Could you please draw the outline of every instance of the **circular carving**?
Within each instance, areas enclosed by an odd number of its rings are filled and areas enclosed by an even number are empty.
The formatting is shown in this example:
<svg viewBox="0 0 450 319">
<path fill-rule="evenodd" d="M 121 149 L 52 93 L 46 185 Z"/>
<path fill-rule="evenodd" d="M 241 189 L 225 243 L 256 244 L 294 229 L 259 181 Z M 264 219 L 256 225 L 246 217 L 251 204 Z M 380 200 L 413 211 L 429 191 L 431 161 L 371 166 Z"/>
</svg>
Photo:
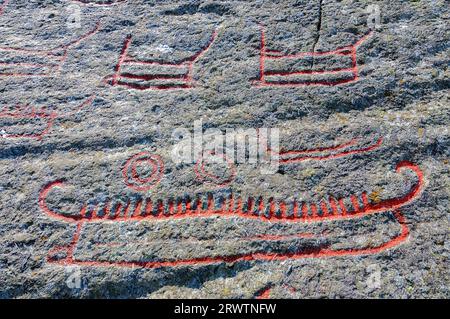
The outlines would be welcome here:
<svg viewBox="0 0 450 319">
<path fill-rule="evenodd" d="M 233 161 L 229 160 L 224 154 L 216 154 L 212 151 L 205 153 L 197 162 L 194 167 L 194 171 L 196 175 L 198 180 L 204 183 L 216 185 L 220 187 L 226 186 L 234 180 L 236 176 L 236 170 Z"/>
<path fill-rule="evenodd" d="M 151 154 L 147 152 L 141 152 L 128 159 L 122 170 L 125 184 L 132 189 L 139 191 L 146 191 L 157 185 L 160 181 L 164 172 L 164 164 L 160 156 Z"/>
</svg>

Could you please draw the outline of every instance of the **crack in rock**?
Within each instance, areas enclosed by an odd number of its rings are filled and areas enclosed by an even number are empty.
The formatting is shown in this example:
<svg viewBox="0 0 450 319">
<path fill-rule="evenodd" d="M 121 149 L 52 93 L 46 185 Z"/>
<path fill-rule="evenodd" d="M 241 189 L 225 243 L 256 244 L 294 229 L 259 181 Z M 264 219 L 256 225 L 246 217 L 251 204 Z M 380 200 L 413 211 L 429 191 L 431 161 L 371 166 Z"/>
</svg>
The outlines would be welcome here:
<svg viewBox="0 0 450 319">
<path fill-rule="evenodd" d="M 321 30 L 322 26 L 322 12 L 323 0 L 319 0 L 319 4 L 318 21 L 316 29 L 317 34 L 315 40 L 313 44 L 312 51 L 310 51 L 314 53 L 316 49 L 316 47 L 319 41 L 320 37 Z M 314 66 L 314 56 L 312 56 L 311 69 L 312 70 Z"/>
</svg>

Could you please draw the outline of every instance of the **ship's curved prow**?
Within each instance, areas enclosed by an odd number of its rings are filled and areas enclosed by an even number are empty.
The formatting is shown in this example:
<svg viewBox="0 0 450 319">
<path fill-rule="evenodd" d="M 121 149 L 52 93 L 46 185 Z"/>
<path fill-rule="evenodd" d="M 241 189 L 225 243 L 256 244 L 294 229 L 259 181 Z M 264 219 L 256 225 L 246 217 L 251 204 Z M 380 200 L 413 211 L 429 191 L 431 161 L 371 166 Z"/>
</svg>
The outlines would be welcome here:
<svg viewBox="0 0 450 319">
<path fill-rule="evenodd" d="M 128 198 L 124 200 L 108 200 L 102 203 L 92 204 L 82 204 L 79 213 L 75 215 L 71 215 L 66 212 L 60 212 L 54 211 L 48 207 L 46 200 L 52 190 L 65 187 L 64 181 L 57 181 L 47 184 L 42 190 L 39 197 L 39 205 L 43 212 L 53 218 L 61 219 L 68 222 L 109 222 L 178 219 L 219 216 L 257 219 L 263 221 L 272 221 L 293 223 L 310 222 L 319 222 L 332 220 L 356 218 L 376 213 L 392 211 L 409 204 L 419 196 L 424 186 L 424 178 L 423 173 L 418 166 L 410 162 L 405 161 L 397 164 L 396 171 L 401 173 L 407 169 L 416 175 L 417 181 L 405 195 L 384 200 L 371 204 L 365 192 L 360 195 L 351 195 L 346 201 L 342 198 L 338 199 L 331 197 L 322 200 L 318 203 L 300 203 L 295 200 L 290 204 L 270 198 L 266 200 L 261 196 L 257 198 L 251 197 L 244 199 L 232 194 L 227 198 L 217 198 L 212 194 L 208 194 L 207 198 L 203 200 L 199 198 L 194 199 L 188 198 L 176 200 L 171 199 L 163 200 L 153 200 L 149 198 Z M 351 203 L 351 207 L 346 206 L 345 201 Z"/>
</svg>

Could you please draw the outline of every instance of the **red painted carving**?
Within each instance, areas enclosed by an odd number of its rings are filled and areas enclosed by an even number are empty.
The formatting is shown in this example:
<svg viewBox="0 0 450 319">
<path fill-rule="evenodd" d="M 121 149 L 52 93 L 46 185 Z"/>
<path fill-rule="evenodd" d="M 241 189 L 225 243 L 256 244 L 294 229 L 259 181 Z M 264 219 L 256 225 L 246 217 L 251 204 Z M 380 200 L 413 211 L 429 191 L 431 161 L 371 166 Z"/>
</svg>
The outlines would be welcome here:
<svg viewBox="0 0 450 319">
<path fill-rule="evenodd" d="M 0 138 L 29 138 L 41 140 L 40 139 L 51 130 L 54 121 L 56 117 L 56 113 L 52 111 L 38 110 L 34 108 L 30 108 L 26 106 L 19 106 L 13 111 L 5 110 L 0 113 L 0 119 L 13 120 L 19 122 L 28 121 L 26 122 L 32 121 L 36 123 L 41 128 L 39 132 L 21 133 L 9 133 L 5 131 L 3 127 L 0 126 Z"/>
<path fill-rule="evenodd" d="M 257 299 L 270 299 L 270 295 L 274 287 L 274 285 L 272 284 L 267 285 L 267 286 L 260 290 L 256 293 L 254 298 Z M 294 296 L 297 292 L 297 290 L 293 287 L 286 284 L 283 284 L 282 287 L 284 289 Z"/>
<path fill-rule="evenodd" d="M 360 139 L 353 139 L 348 142 L 329 147 L 304 150 L 283 150 L 275 154 L 278 158 L 280 164 L 286 164 L 306 161 L 311 160 L 316 160 L 318 161 L 334 159 L 372 151 L 382 146 L 383 138 L 379 137 L 376 141 L 369 145 L 360 145 L 361 143 Z M 269 147 L 268 151 L 273 153 Z"/>
<path fill-rule="evenodd" d="M 115 74 L 106 78 L 106 83 L 115 86 L 123 86 L 130 89 L 141 90 L 163 90 L 186 89 L 192 88 L 194 84 L 193 75 L 193 69 L 194 65 L 209 49 L 217 37 L 217 30 L 215 30 L 212 35 L 207 45 L 201 50 L 194 55 L 177 62 L 171 63 L 155 60 L 140 60 L 129 55 L 128 51 L 132 43 L 132 36 L 130 35 L 125 39 L 123 47 L 120 53 L 118 62 L 115 68 Z M 133 70 L 133 66 L 140 66 L 145 68 L 146 74 L 135 74 Z M 158 71 L 159 67 L 164 67 L 164 72 Z"/>
<path fill-rule="evenodd" d="M 311 86 L 336 86 L 357 81 L 359 78 L 357 60 L 357 49 L 362 44 L 373 34 L 370 32 L 364 36 L 354 44 L 338 48 L 336 50 L 324 52 L 306 52 L 288 55 L 284 55 L 279 51 L 267 49 L 265 30 L 261 24 L 261 37 L 260 58 L 259 62 L 260 66 L 259 79 L 254 84 L 261 87 L 267 87 L 288 86 L 292 87 Z M 347 66 L 327 69 L 277 70 L 268 70 L 267 63 L 271 61 L 285 62 L 294 61 L 300 61 L 305 59 L 326 58 L 331 59 L 335 57 L 340 57 L 347 60 Z M 331 76 L 328 78 L 316 79 L 310 76 L 321 76 L 323 75 Z"/>
<path fill-rule="evenodd" d="M 262 145 L 273 158 L 277 159 L 280 165 L 308 161 L 322 161 L 340 158 L 357 154 L 361 154 L 378 149 L 383 144 L 383 138 L 379 137 L 369 144 L 364 143 L 360 138 L 355 138 L 343 143 L 333 145 L 333 146 L 310 148 L 312 149 L 298 150 L 287 150 L 283 149 L 277 152 L 273 151 L 269 146 L 266 140 L 262 136 L 258 134 L 258 138 Z"/>
<path fill-rule="evenodd" d="M 10 0 L 3 0 L 1 4 L 0 5 L 0 14 L 1 16 L 4 12 L 7 5 L 9 1 Z"/>
<path fill-rule="evenodd" d="M 196 163 L 194 167 L 194 171 L 196 175 L 198 180 L 206 184 L 214 185 L 220 187 L 224 187 L 230 184 L 235 179 L 236 175 L 236 169 L 233 161 L 229 159 L 223 154 L 215 154 L 212 152 L 206 152 L 202 158 Z M 209 163 L 215 165 L 219 165 L 223 164 L 227 165 L 226 176 L 218 176 L 211 172 L 205 167 Z M 216 159 L 220 162 L 215 162 Z"/>
<path fill-rule="evenodd" d="M 92 104 L 95 96 L 91 96 L 77 107 L 75 111 L 61 114 L 53 110 L 48 110 L 44 108 L 37 109 L 37 108 L 27 105 L 18 105 L 12 108 L 5 107 L 0 112 L 0 138 L 6 138 L 10 139 L 21 138 L 27 138 L 41 140 L 43 136 L 49 133 L 54 123 L 55 119 L 74 115 L 82 109 Z M 11 127 L 23 127 L 23 132 L 20 133 L 8 132 Z M 2 122 L 9 122 L 8 125 L 2 124 Z M 30 128 L 33 132 L 27 132 Z"/>
<path fill-rule="evenodd" d="M 308 221 L 308 222 L 355 218 L 376 213 L 394 210 L 408 204 L 418 197 L 423 185 L 423 175 L 418 167 L 408 162 L 401 162 L 397 168 L 397 172 L 406 169 L 414 172 L 417 176 L 418 182 L 406 195 L 374 204 L 369 203 L 365 192 L 359 196 L 353 195 L 348 199 L 352 204 L 351 208 L 344 207 L 344 200 L 331 197 L 324 199 L 319 203 L 298 203 L 295 199 L 291 204 L 292 209 L 288 209 L 283 201 L 278 202 L 271 198 L 264 200 L 259 197 L 256 201 L 252 196 L 245 200 L 239 197 L 235 198 L 232 193 L 228 198 L 223 200 L 220 208 L 214 208 L 215 199 L 212 193 L 205 203 L 197 198 L 196 208 L 189 208 L 188 202 L 192 203 L 190 199 L 186 199 L 184 210 L 171 209 L 170 202 L 165 203 L 161 200 L 157 201 L 163 204 L 160 208 L 152 211 L 144 210 L 129 215 L 105 214 L 100 215 L 95 213 L 100 210 L 112 212 L 112 208 L 106 202 L 105 207 L 92 207 L 88 208 L 88 204 L 84 204 L 78 215 L 68 215 L 63 212 L 53 212 L 45 205 L 45 199 L 53 188 L 64 187 L 64 183 L 60 181 L 51 183 L 42 190 L 40 198 L 41 208 L 50 216 L 70 222 L 76 222 L 80 221 L 91 222 L 106 220 L 124 221 L 162 219 L 173 219 L 199 217 L 208 217 L 218 215 L 228 216 L 233 215 L 250 219 L 268 220 L 272 219 L 283 222 L 294 223 Z M 243 209 L 244 200 L 247 205 L 247 209 Z M 152 202 L 148 198 L 146 202 Z"/>
<path fill-rule="evenodd" d="M 232 194 L 225 200 L 219 201 L 210 194 L 205 204 L 199 200 L 185 199 L 181 204 L 170 199 L 166 203 L 160 200 L 153 202 L 149 198 L 145 199 L 141 198 L 131 206 L 131 198 L 123 207 L 111 207 L 111 203 L 106 203 L 102 206 L 84 204 L 77 215 L 70 215 L 64 212 L 51 210 L 48 206 L 47 200 L 55 189 L 64 187 L 65 183 L 61 181 L 55 181 L 45 186 L 40 193 L 39 200 L 39 205 L 43 212 L 53 218 L 77 224 L 77 228 L 71 244 L 66 247 L 56 247 L 49 254 L 49 262 L 64 264 L 74 264 L 90 266 L 109 266 L 153 268 L 157 267 L 214 263 L 224 261 L 229 262 L 243 260 L 279 260 L 303 258 L 374 254 L 399 245 L 407 239 L 409 231 L 404 218 L 399 209 L 417 199 L 421 193 L 424 183 L 424 176 L 418 166 L 406 161 L 397 164 L 396 172 L 410 171 L 416 174 L 417 181 L 406 195 L 374 203 L 370 203 L 365 192 L 360 196 L 350 196 L 351 207 L 347 207 L 343 199 L 337 199 L 330 197 L 317 203 L 300 203 L 295 200 L 288 206 L 284 201 L 277 201 L 271 198 L 266 201 L 261 197 L 256 200 L 250 196 L 245 203 L 240 197 L 234 198 Z M 79 239 L 83 224 L 87 223 L 136 221 L 169 219 L 206 218 L 219 215 L 226 217 L 238 216 L 242 218 L 253 219 L 270 222 L 295 223 L 323 222 L 327 221 L 360 218 L 368 215 L 386 212 L 392 212 L 400 227 L 399 234 L 387 242 L 376 247 L 344 249 L 332 249 L 328 247 L 324 247 L 318 250 L 279 254 L 266 252 L 230 256 L 219 256 L 169 261 L 153 261 L 149 262 L 133 261 L 114 262 L 106 261 L 85 261 L 77 260 L 73 254 Z M 59 252 L 63 252 L 67 255 L 61 260 L 50 256 Z M 280 240 L 279 236 L 270 236 L 266 238 L 262 235 L 263 240 Z M 309 234 L 297 234 L 306 238 Z"/>
<path fill-rule="evenodd" d="M 160 156 L 151 154 L 147 152 L 141 152 L 131 157 L 124 166 L 122 171 L 125 184 L 129 187 L 137 191 L 148 191 L 159 183 L 164 173 L 164 164 Z M 150 172 L 147 171 L 150 167 Z"/>
<path fill-rule="evenodd" d="M 60 70 L 68 55 L 68 53 L 71 48 L 97 33 L 100 27 L 100 23 L 97 23 L 94 29 L 75 40 L 49 50 L 38 50 L 4 47 L 0 47 L 0 53 L 7 59 L 0 62 L 0 77 L 47 77 L 56 75 Z M 31 59 L 38 62 L 29 63 L 30 58 Z M 12 59 L 18 62 L 9 62 Z"/>
<path fill-rule="evenodd" d="M 111 6 L 121 4 L 127 2 L 127 0 L 73 0 L 71 1 L 77 2 L 84 5 L 101 6 Z"/>
<path fill-rule="evenodd" d="M 269 285 L 268 285 L 259 291 L 255 294 L 255 299 L 270 299 L 270 294 L 273 287 L 273 285 L 271 284 Z"/>
</svg>

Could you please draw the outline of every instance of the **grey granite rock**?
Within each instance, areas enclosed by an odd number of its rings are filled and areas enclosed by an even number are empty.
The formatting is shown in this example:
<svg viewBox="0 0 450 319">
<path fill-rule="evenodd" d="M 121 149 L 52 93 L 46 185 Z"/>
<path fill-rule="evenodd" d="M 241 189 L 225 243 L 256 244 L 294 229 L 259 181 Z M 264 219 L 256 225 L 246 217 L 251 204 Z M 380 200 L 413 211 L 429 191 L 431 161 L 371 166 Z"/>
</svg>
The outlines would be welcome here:
<svg viewBox="0 0 450 319">
<path fill-rule="evenodd" d="M 126 0 L 120 1 L 0 0 L 0 269 L 0 298 L 252 298 L 260 296 L 276 298 L 432 298 L 449 296 L 448 250 L 450 177 L 449 172 L 449 6 L 445 0 L 412 1 L 251 0 L 196 1 Z M 280 166 L 271 174 L 264 174 L 259 163 L 214 163 L 215 154 L 197 163 L 177 163 L 173 161 L 174 131 L 184 128 L 191 132 L 200 119 L 203 130 L 278 128 L 280 136 Z"/>
</svg>

